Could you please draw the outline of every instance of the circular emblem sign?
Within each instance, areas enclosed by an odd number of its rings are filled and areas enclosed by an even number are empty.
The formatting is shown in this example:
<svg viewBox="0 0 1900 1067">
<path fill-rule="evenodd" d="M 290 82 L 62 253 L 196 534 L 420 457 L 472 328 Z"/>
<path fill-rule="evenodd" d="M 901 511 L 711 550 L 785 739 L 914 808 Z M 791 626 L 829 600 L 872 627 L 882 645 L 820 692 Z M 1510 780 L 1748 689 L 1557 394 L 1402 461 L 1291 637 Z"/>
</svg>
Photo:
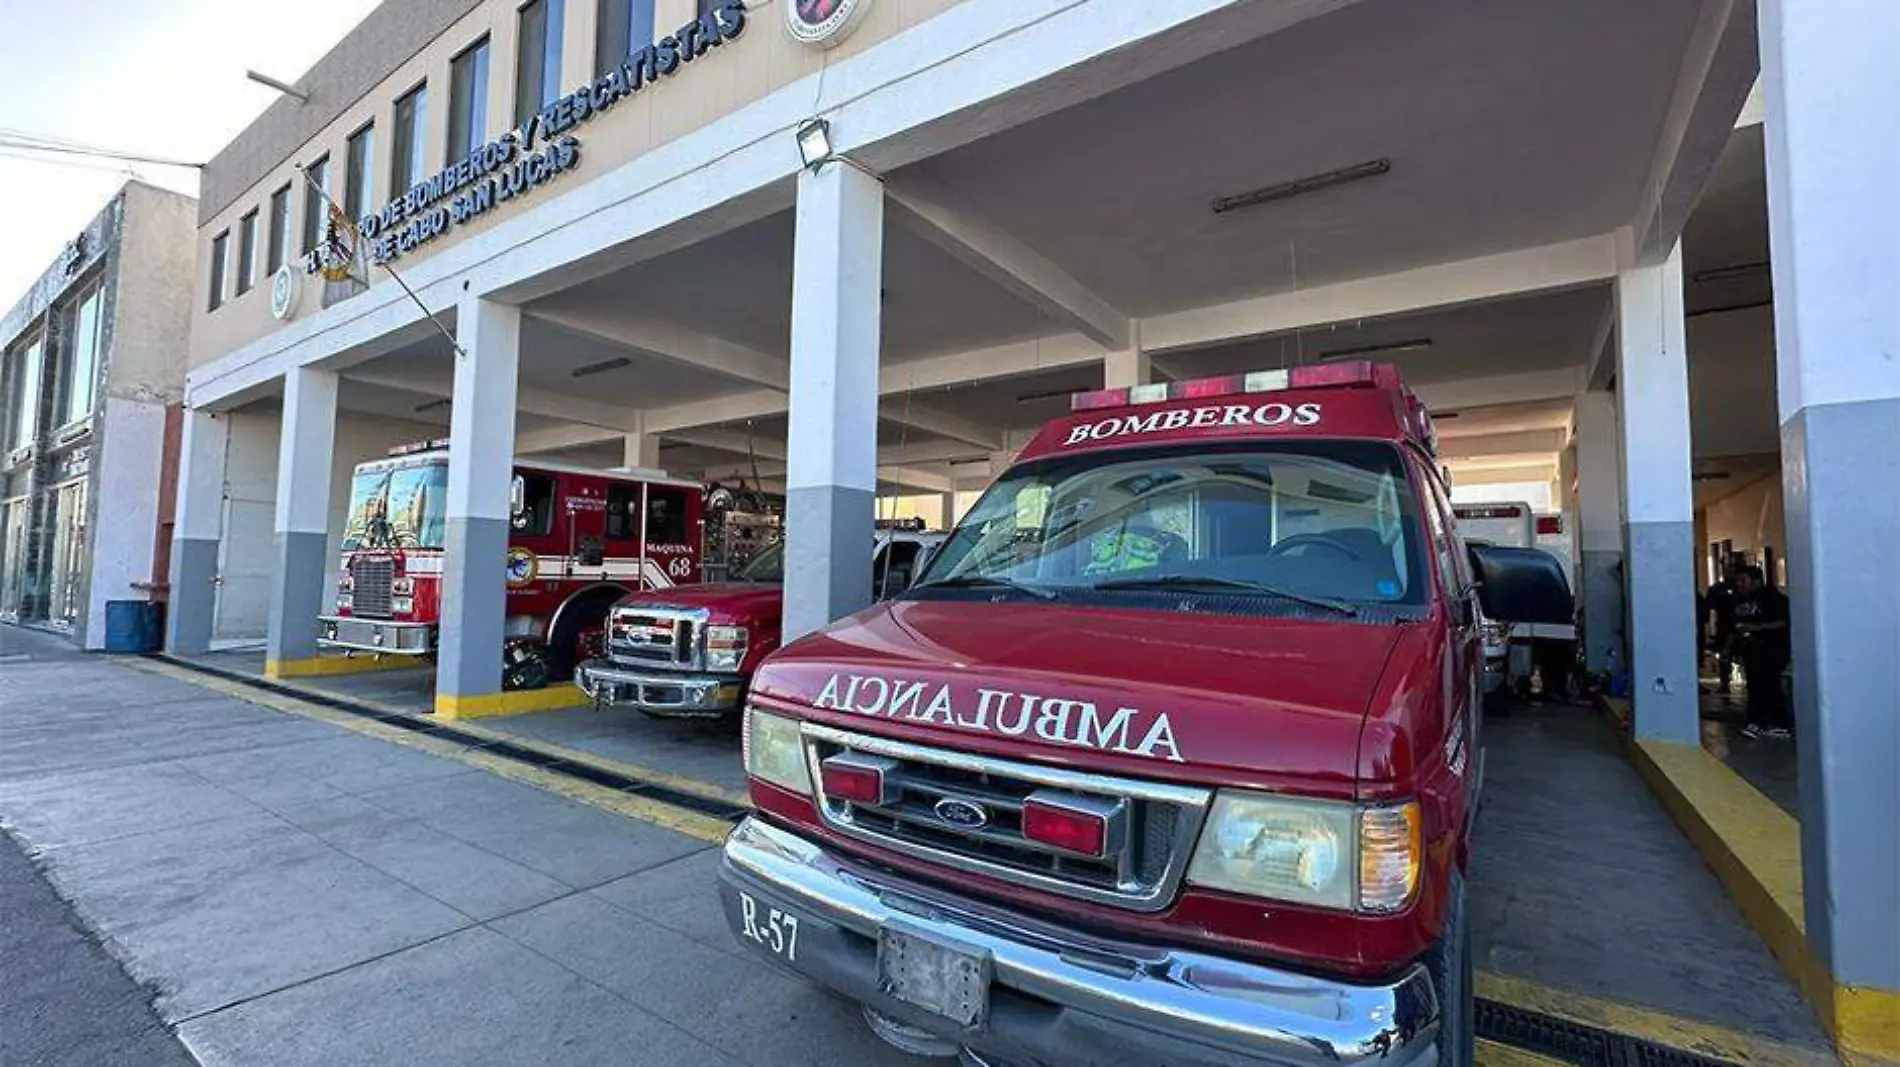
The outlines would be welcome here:
<svg viewBox="0 0 1900 1067">
<path fill-rule="evenodd" d="M 536 579 L 538 572 L 538 558 L 534 552 L 524 548 L 516 547 L 509 549 L 507 556 L 506 573 L 507 584 L 512 588 L 519 588 L 530 584 Z"/>
<path fill-rule="evenodd" d="M 784 0 L 788 30 L 793 37 L 804 44 L 826 48 L 833 47 L 844 40 L 855 28 L 871 5 L 872 0 Z"/>
<path fill-rule="evenodd" d="M 270 313 L 277 319 L 287 321 L 296 313 L 301 293 L 301 274 L 287 262 L 277 270 L 271 279 L 270 300 Z"/>
</svg>

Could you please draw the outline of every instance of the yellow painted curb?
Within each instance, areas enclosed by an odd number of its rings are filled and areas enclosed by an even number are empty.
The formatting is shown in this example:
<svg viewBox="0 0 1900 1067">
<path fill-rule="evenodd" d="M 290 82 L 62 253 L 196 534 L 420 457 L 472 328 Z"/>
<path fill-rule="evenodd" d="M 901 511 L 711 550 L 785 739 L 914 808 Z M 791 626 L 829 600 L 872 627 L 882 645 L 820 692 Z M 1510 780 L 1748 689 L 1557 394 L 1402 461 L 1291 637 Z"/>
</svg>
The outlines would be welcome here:
<svg viewBox="0 0 1900 1067">
<path fill-rule="evenodd" d="M 356 656 L 324 655 L 292 660 L 267 660 L 264 667 L 264 678 L 271 680 L 282 680 L 300 677 L 335 676 L 389 670 L 412 669 L 420 664 L 414 657 L 360 655 Z"/>
<path fill-rule="evenodd" d="M 1846 1059 L 1856 1063 L 1900 1063 L 1900 991 L 1835 985 L 1822 962 L 1811 955 L 1805 929 L 1805 909 L 1801 873 L 1801 832 L 1799 823 L 1701 746 L 1634 738 L 1628 745 L 1632 761 L 1810 1003 Z"/>
<path fill-rule="evenodd" d="M 749 808 L 751 801 L 747 792 L 722 787 L 715 784 L 644 766 L 606 758 L 595 753 L 536 738 L 529 740 L 508 731 L 492 729 L 472 723 L 462 723 L 457 728 L 463 732 L 489 740 L 529 745 L 536 751 L 618 775 L 654 783 L 682 792 Z"/>
<path fill-rule="evenodd" d="M 1622 1034 L 1669 1047 L 1753 1067 L 1836 1067 L 1836 1058 L 1827 1051 L 1797 1047 L 1701 1021 L 1687 1019 L 1648 1008 L 1551 987 L 1520 978 L 1488 972 L 1477 972 L 1473 978 L 1477 997 Z"/>
<path fill-rule="evenodd" d="M 540 689 L 462 696 L 437 692 L 434 705 L 436 717 L 446 720 L 461 720 L 521 714 L 563 708 L 584 706 L 589 703 L 589 698 L 576 687 L 563 683 Z"/>
</svg>

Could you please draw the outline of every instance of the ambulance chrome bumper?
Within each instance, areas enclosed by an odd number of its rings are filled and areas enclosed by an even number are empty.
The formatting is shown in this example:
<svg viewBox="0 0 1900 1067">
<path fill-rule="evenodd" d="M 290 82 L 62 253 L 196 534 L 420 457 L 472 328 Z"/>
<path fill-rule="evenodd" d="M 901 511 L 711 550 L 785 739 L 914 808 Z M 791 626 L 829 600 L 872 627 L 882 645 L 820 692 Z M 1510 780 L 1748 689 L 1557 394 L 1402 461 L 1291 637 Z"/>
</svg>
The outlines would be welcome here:
<svg viewBox="0 0 1900 1067">
<path fill-rule="evenodd" d="M 1376 1062 L 1392 1067 L 1433 1067 L 1441 1006 L 1427 971 L 1416 965 L 1390 984 L 1351 984 L 1183 949 L 1096 938 L 851 862 L 754 816 L 741 823 L 727 839 L 720 874 L 721 901 L 735 937 L 766 960 L 861 1002 L 876 1012 L 978 1053 L 984 1061 L 1058 1064 L 1101 1061 L 1168 1063 L 1177 1067 L 1254 1062 L 1292 1067 L 1349 1067 Z M 987 958 L 989 1008 L 973 1027 L 890 996 L 880 978 L 878 943 L 886 925 Z M 760 932 L 767 914 L 797 919 L 793 953 Z"/>
<path fill-rule="evenodd" d="M 744 684 L 739 677 L 623 668 L 606 659 L 593 659 L 582 663 L 575 668 L 574 684 L 597 705 L 608 707 L 630 707 L 658 717 L 717 717 L 737 712 L 743 700 Z"/>
</svg>

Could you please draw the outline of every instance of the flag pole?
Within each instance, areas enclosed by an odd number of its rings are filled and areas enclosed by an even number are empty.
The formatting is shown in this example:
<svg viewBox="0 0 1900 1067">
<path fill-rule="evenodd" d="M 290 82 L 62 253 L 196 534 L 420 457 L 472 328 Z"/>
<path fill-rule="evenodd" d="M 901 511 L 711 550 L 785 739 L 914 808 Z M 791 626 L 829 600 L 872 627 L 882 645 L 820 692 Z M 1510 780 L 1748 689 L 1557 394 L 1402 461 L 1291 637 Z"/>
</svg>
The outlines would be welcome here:
<svg viewBox="0 0 1900 1067">
<path fill-rule="evenodd" d="M 332 223 L 339 223 L 350 234 L 352 254 L 363 254 L 360 245 L 360 233 L 355 223 L 322 186 L 318 185 L 302 165 L 293 165 L 309 189 L 315 191 L 323 200 L 328 207 Z M 461 358 L 468 354 L 460 345 L 454 334 L 444 326 L 420 299 L 416 293 L 390 264 L 379 264 L 426 317 L 449 342 L 454 352 Z"/>
</svg>

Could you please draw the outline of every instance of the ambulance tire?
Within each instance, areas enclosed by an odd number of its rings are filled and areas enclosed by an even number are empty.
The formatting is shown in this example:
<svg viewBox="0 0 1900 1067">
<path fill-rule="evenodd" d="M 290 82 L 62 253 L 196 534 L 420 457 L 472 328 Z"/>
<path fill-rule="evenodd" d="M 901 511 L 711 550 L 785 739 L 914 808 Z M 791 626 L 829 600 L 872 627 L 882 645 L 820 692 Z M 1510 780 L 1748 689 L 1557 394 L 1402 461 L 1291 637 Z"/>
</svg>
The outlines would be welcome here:
<svg viewBox="0 0 1900 1067">
<path fill-rule="evenodd" d="M 1426 965 L 1440 998 L 1442 1012 L 1438 1064 L 1442 1067 L 1472 1067 L 1475 1047 L 1475 1004 L 1470 928 L 1466 920 L 1465 882 L 1462 872 L 1454 870 L 1449 887 L 1449 901 L 1443 935 L 1427 954 Z"/>
</svg>

